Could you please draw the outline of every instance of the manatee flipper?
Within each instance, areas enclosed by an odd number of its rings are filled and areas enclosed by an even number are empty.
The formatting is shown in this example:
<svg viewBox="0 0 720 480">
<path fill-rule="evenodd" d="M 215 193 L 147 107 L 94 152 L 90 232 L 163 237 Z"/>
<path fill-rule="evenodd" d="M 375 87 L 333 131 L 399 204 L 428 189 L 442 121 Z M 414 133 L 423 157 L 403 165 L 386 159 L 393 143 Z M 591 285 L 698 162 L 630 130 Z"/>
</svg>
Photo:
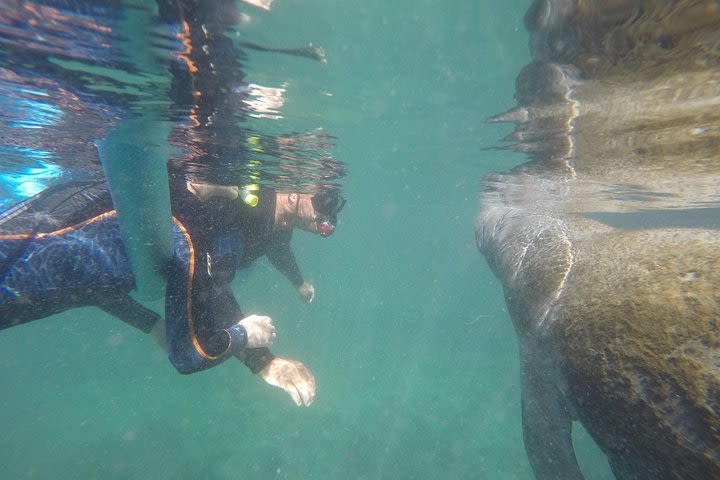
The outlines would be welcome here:
<svg viewBox="0 0 720 480">
<path fill-rule="evenodd" d="M 523 434 L 526 451 L 537 480 L 584 480 L 577 462 L 572 443 L 572 419 L 561 391 L 548 377 L 547 371 L 544 366 L 531 365 L 526 352 L 523 353 L 521 372 L 522 382 L 522 412 Z M 533 361 L 537 360 L 533 354 Z"/>
</svg>

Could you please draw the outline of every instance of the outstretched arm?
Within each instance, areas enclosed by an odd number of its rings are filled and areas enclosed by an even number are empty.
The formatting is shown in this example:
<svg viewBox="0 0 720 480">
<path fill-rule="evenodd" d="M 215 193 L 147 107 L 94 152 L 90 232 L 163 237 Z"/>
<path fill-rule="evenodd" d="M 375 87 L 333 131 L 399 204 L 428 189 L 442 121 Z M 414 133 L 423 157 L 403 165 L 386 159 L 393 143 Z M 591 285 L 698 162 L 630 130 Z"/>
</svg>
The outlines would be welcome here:
<svg viewBox="0 0 720 480">
<path fill-rule="evenodd" d="M 277 243 L 277 246 L 267 252 L 266 255 L 273 266 L 279 271 L 295 286 L 302 301 L 306 303 L 311 303 L 315 296 L 315 288 L 309 283 L 304 281 L 296 260 L 288 242 Z"/>
<path fill-rule="evenodd" d="M 175 256 L 168 266 L 168 279 L 166 292 L 165 321 L 166 332 L 165 341 L 170 361 L 180 373 L 187 374 L 212 367 L 222 362 L 230 356 L 248 348 L 269 346 L 274 339 L 275 331 L 270 318 L 257 316 L 243 317 L 228 284 L 216 281 L 208 274 L 206 255 L 196 254 L 189 237 L 185 237 L 186 242 L 179 245 Z"/>
<path fill-rule="evenodd" d="M 288 242 L 279 242 L 271 249 L 267 251 L 266 255 L 272 265 L 288 279 L 295 287 L 299 287 L 303 282 L 303 277 L 298 266 L 294 255 Z"/>
<path fill-rule="evenodd" d="M 284 389 L 298 405 L 311 405 L 315 394 L 315 380 L 311 372 L 300 362 L 274 357 L 267 347 L 272 343 L 275 337 L 275 331 L 270 318 L 253 315 L 243 318 L 240 308 L 226 281 L 217 281 L 209 274 L 207 266 L 207 255 L 196 255 L 191 243 L 186 236 L 185 251 L 181 246 L 168 269 L 168 282 L 166 296 L 166 346 L 170 360 L 181 373 L 191 373 L 219 364 L 232 354 L 269 384 Z M 221 275 L 227 281 L 231 275 Z"/>
</svg>

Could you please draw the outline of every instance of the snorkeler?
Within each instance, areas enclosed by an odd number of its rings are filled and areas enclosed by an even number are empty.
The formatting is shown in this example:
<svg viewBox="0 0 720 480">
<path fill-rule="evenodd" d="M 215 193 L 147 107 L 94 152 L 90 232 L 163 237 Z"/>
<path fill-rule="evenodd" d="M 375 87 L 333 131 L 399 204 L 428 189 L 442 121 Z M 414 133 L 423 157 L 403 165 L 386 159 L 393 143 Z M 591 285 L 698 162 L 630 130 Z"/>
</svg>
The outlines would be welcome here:
<svg viewBox="0 0 720 480">
<path fill-rule="evenodd" d="M 314 194 L 279 192 L 265 187 L 253 193 L 254 199 L 249 201 L 239 188 L 187 183 L 183 181 L 171 187 L 174 228 L 174 256 L 167 260 L 164 333 L 169 360 L 180 373 L 188 374 L 212 367 L 234 355 L 269 384 L 283 388 L 298 405 L 313 403 L 316 383 L 311 372 L 300 362 L 275 357 L 268 348 L 276 334 L 270 318 L 243 314 L 229 287 L 236 270 L 247 266 L 264 254 L 296 287 L 305 301 L 312 301 L 315 289 L 304 281 L 289 245 L 293 229 L 298 228 L 325 236 L 332 234 L 344 201 L 335 189 Z M 162 330 L 160 316 L 130 297 L 134 283 L 112 201 L 103 182 L 74 182 L 50 188 L 0 214 L 0 330 L 76 307 L 96 306 L 145 332 Z"/>
<path fill-rule="evenodd" d="M 320 188 L 313 193 L 276 192 L 266 187 L 248 194 L 243 188 L 210 185 L 187 180 L 191 174 L 189 166 L 204 165 L 211 174 L 198 176 L 216 181 L 215 172 L 222 172 L 220 184 L 230 163 L 247 161 L 247 133 L 240 128 L 244 94 L 244 73 L 238 61 L 242 56 L 224 32 L 233 21 L 230 2 L 159 1 L 161 18 L 176 25 L 182 49 L 170 65 L 172 85 L 169 91 L 175 114 L 187 115 L 188 122 L 178 125 L 170 140 L 179 138 L 180 151 L 194 153 L 181 161 L 168 161 L 171 209 L 173 216 L 173 252 L 161 272 L 166 284 L 164 318 L 130 296 L 137 283 L 128 258 L 128 247 L 106 182 L 71 182 L 53 186 L 0 214 L 0 330 L 77 307 L 95 306 L 145 332 L 161 335 L 170 361 L 180 373 L 187 374 L 210 368 L 234 356 L 269 384 L 284 389 L 298 405 L 311 405 L 315 395 L 315 380 L 311 372 L 299 361 L 274 357 L 268 348 L 274 340 L 274 326 L 268 317 L 244 315 L 229 286 L 237 269 L 246 267 L 263 255 L 294 284 L 304 301 L 310 303 L 316 294 L 312 285 L 304 281 L 289 245 L 294 227 L 327 236 L 332 233 L 344 202 L 335 189 Z"/>
</svg>

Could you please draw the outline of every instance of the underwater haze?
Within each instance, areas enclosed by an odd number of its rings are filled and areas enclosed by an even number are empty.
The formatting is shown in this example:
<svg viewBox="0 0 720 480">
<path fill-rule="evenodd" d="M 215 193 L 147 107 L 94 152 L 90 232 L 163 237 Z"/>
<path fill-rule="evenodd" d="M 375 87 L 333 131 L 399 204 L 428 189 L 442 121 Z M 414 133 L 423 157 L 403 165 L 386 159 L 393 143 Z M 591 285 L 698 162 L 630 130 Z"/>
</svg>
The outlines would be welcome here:
<svg viewBox="0 0 720 480">
<path fill-rule="evenodd" d="M 235 40 L 277 48 L 322 47 L 326 61 L 247 48 L 241 63 L 248 84 L 266 87 L 249 108 L 244 125 L 268 145 L 287 137 L 304 139 L 289 169 L 286 157 L 269 153 L 262 166 L 227 165 L 234 174 L 255 179 L 259 167 L 262 181 L 303 185 L 319 176 L 341 187 L 347 201 L 334 236 L 325 239 L 298 231 L 292 243 L 300 267 L 317 292 L 314 303 L 303 305 L 290 284 L 263 259 L 237 275 L 232 287 L 245 312 L 272 316 L 278 331 L 274 354 L 300 360 L 315 373 L 318 395 L 310 408 L 297 408 L 283 391 L 269 387 L 236 361 L 188 376 L 179 375 L 152 338 L 92 307 L 74 310 L 5 330 L 0 335 L 0 387 L 2 392 L 0 455 L 4 479 L 456 479 L 530 480 L 534 478 L 523 447 L 517 343 L 499 283 L 476 248 L 474 228 L 482 177 L 488 172 L 505 171 L 527 160 L 521 153 L 490 149 L 511 132 L 511 126 L 483 123 L 484 119 L 514 106 L 515 77 L 530 58 L 523 18 L 530 0 L 486 1 L 275 0 L 269 11 L 240 1 L 236 6 L 242 14 Z M 2 82 L 4 102 L 2 159 L 3 199 L 10 204 L 64 179 L 101 175 L 91 144 L 127 118 L 148 118 L 174 133 L 172 160 L 204 176 L 219 176 L 187 160 L 194 144 L 183 133 L 182 112 L 173 111 L 165 87 L 170 75 L 160 59 L 173 57 L 175 36 L 158 22 L 155 2 L 97 2 L 96 9 L 83 7 L 94 2 L 7 2 L 3 12 Z M 613 479 L 603 455 L 579 425 L 573 434 L 580 464 L 587 480 Z M 38 73 L 39 58 L 17 58 L 18 52 L 44 48 L 32 28 L 22 28 L 29 11 L 47 20 L 53 10 L 58 52 L 44 51 L 41 60 L 48 70 Z M 85 27 L 105 17 L 110 26 L 127 10 L 126 18 L 147 18 L 150 43 L 135 43 L 120 29 L 106 31 Z M 44 75 L 78 83 L 85 94 L 47 100 L 40 87 L 60 92 L 37 78 Z M 59 108 L 86 114 L 61 127 L 53 120 Z M 73 37 L 62 26 L 108 35 L 103 41 Z M 145 140 L 128 134 L 122 141 L 131 144 Z"/>
</svg>

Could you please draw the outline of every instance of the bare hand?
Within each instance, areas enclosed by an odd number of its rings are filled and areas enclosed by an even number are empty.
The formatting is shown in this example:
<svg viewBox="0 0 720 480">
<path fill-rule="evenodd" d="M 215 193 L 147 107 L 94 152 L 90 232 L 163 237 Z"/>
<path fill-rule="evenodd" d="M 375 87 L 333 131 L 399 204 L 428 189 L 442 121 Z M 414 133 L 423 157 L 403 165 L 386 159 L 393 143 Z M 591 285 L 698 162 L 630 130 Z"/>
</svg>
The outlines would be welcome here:
<svg viewBox="0 0 720 480">
<path fill-rule="evenodd" d="M 263 369 L 259 373 L 265 382 L 273 386 L 281 388 L 287 392 L 298 406 L 303 405 L 310 406 L 314 399 L 316 391 L 316 386 L 315 379 L 311 371 L 300 362 L 294 360 L 279 358 L 276 357 Z"/>
<path fill-rule="evenodd" d="M 241 320 L 239 324 L 245 328 L 247 335 L 247 348 L 254 348 L 271 346 L 276 336 L 275 328 L 270 317 L 255 315 L 249 315 Z"/>
<path fill-rule="evenodd" d="M 313 301 L 315 294 L 315 290 L 313 285 L 304 281 L 297 289 L 298 293 L 300 296 L 302 301 L 307 304 L 311 303 Z"/>
</svg>

